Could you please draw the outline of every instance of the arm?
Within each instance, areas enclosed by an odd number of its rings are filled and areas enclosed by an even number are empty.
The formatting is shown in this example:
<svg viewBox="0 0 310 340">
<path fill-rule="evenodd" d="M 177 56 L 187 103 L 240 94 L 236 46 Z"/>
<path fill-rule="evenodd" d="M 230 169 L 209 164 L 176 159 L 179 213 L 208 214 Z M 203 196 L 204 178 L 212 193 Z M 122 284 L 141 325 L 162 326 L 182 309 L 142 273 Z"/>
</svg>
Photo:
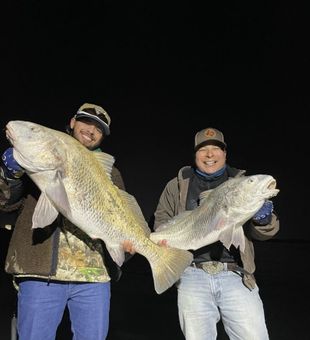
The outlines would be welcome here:
<svg viewBox="0 0 310 340">
<path fill-rule="evenodd" d="M 21 178 L 24 173 L 24 171 L 15 160 L 13 156 L 13 148 L 9 148 L 2 154 L 2 160 L 0 164 L 0 209 L 5 211 L 9 211 L 14 210 L 14 206 L 22 199 L 23 193 L 23 184 L 20 178 Z"/>
<path fill-rule="evenodd" d="M 2 227 L 6 227 L 10 226 L 14 223 L 17 216 L 16 213 L 23 203 L 23 195 L 24 189 L 22 180 L 20 178 L 24 172 L 16 162 L 13 157 L 12 148 L 8 148 L 4 153 L 0 165 L 0 214 L 1 218 L 0 225 Z"/>
<path fill-rule="evenodd" d="M 178 188 L 177 179 L 175 178 L 169 182 L 164 189 L 160 197 L 156 210 L 154 214 L 154 230 L 156 230 L 160 225 L 165 223 L 177 214 L 177 205 L 179 200 L 178 196 L 179 192 Z"/>
<path fill-rule="evenodd" d="M 123 179 L 121 174 L 119 170 L 114 166 L 112 167 L 111 178 L 113 183 L 120 189 L 126 191 Z"/>
<path fill-rule="evenodd" d="M 12 180 L 5 178 L 2 177 L 2 169 L 0 165 L 0 211 L 3 212 L 10 212 L 16 210 L 22 205 L 23 199 L 23 184 L 21 180 L 20 179 Z"/>
</svg>

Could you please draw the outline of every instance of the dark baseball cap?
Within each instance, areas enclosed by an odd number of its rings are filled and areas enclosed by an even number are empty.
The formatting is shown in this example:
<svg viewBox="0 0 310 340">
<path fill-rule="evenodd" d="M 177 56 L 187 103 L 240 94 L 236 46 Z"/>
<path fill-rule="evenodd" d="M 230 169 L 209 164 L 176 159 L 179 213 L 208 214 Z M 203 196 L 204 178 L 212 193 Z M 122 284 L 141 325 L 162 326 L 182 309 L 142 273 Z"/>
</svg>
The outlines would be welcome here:
<svg viewBox="0 0 310 340">
<path fill-rule="evenodd" d="M 224 136 L 222 132 L 214 128 L 209 127 L 202 130 L 196 133 L 195 138 L 195 143 L 194 147 L 196 151 L 203 146 L 208 145 L 216 145 L 222 148 L 222 149 L 226 149 L 228 147 L 227 146 L 224 140 Z"/>
</svg>

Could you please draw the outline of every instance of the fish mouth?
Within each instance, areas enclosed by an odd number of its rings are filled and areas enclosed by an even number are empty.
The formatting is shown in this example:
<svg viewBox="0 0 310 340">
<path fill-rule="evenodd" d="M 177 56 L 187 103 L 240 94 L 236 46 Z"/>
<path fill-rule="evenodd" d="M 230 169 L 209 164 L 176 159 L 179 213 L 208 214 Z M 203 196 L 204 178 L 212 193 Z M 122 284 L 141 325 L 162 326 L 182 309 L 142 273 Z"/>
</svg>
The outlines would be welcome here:
<svg viewBox="0 0 310 340">
<path fill-rule="evenodd" d="M 273 197 L 277 195 L 279 191 L 276 186 L 277 186 L 277 183 L 275 179 L 270 179 L 267 184 L 267 188 L 266 186 L 269 196 L 269 197 Z"/>
<path fill-rule="evenodd" d="M 14 144 L 14 139 L 13 132 L 9 125 L 9 122 L 6 126 L 5 132 L 7 140 L 11 143 L 12 147 Z"/>
<path fill-rule="evenodd" d="M 276 189 L 276 186 L 277 184 L 275 179 L 273 179 L 268 182 L 270 183 L 267 183 L 267 189 L 273 190 L 271 189 Z"/>
</svg>

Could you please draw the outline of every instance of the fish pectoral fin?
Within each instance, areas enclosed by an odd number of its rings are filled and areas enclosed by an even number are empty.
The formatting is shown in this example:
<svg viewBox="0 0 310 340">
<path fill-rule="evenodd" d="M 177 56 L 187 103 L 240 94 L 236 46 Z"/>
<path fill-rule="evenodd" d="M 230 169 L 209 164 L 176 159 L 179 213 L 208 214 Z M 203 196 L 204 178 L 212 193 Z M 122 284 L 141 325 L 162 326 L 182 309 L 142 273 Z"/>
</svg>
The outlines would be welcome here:
<svg viewBox="0 0 310 340">
<path fill-rule="evenodd" d="M 66 190 L 61 179 L 62 178 L 57 177 L 56 180 L 45 189 L 46 194 L 49 199 L 53 202 L 57 203 L 57 206 L 61 208 L 62 211 L 64 211 L 66 216 L 69 217 L 71 216 L 71 209 Z"/>
<path fill-rule="evenodd" d="M 122 266 L 123 262 L 124 264 L 125 257 L 125 253 L 123 249 L 120 245 L 112 246 L 108 246 L 106 245 L 108 251 L 113 260 L 118 266 Z"/>
<path fill-rule="evenodd" d="M 41 228 L 42 228 L 49 225 L 54 222 L 58 215 L 58 212 L 52 204 L 46 195 L 42 192 L 36 205 L 32 218 L 32 229 Z"/>
</svg>

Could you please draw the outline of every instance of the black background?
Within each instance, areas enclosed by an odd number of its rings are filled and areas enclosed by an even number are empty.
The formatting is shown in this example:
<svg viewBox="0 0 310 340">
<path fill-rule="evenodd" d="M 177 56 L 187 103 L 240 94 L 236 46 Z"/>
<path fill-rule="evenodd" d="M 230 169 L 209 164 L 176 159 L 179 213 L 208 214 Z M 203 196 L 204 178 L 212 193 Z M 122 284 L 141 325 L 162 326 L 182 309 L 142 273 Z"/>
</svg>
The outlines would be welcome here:
<svg viewBox="0 0 310 340">
<path fill-rule="evenodd" d="M 273 200 L 281 221 L 281 230 L 274 240 L 258 246 L 258 276 L 266 304 L 267 313 L 275 333 L 272 339 L 286 339 L 289 330 L 279 333 L 274 329 L 281 328 L 279 319 L 272 319 L 278 311 L 279 301 L 285 303 L 297 325 L 294 334 L 300 330 L 298 322 L 303 323 L 302 303 L 306 300 L 299 285 L 304 278 L 304 269 L 307 265 L 310 234 L 307 210 L 309 201 L 308 166 L 308 127 L 309 97 L 308 78 L 309 68 L 307 11 L 301 3 L 273 3 L 261 1 L 134 1 L 91 1 L 79 3 L 68 1 L 3 1 L 1 5 L 0 103 L 1 151 L 8 147 L 3 130 L 7 121 L 16 119 L 29 120 L 62 130 L 81 104 L 89 102 L 104 106 L 112 118 L 111 135 L 104 141 L 104 150 L 115 156 L 117 166 L 122 172 L 128 192 L 136 197 L 147 220 L 151 218 L 161 191 L 168 180 L 175 176 L 180 167 L 192 163 L 194 134 L 207 126 L 216 127 L 224 133 L 228 148 L 228 164 L 248 170 L 248 174 L 268 173 L 276 178 L 280 192 Z M 148 266 L 138 257 L 128 267 L 128 272 L 116 289 L 119 296 L 127 281 L 134 280 L 134 273 L 148 277 Z M 167 302 L 170 307 L 176 330 L 175 302 L 157 297 L 153 312 L 161 316 Z M 283 294 L 273 301 L 273 290 L 282 286 L 283 292 L 290 285 L 301 294 L 290 298 Z M 139 325 L 145 314 L 141 305 L 132 324 L 133 329 Z M 2 230 L 2 248 L 4 258 L 9 236 Z M 120 310 L 112 314 L 112 323 L 116 328 Z M 291 327 L 285 321 L 286 314 L 281 323 L 283 327 Z M 127 339 L 125 334 L 114 339 Z M 179 333 L 166 339 L 181 337 Z M 131 339 L 140 339 L 137 334 Z M 146 334 L 142 339 L 151 339 Z"/>
</svg>

